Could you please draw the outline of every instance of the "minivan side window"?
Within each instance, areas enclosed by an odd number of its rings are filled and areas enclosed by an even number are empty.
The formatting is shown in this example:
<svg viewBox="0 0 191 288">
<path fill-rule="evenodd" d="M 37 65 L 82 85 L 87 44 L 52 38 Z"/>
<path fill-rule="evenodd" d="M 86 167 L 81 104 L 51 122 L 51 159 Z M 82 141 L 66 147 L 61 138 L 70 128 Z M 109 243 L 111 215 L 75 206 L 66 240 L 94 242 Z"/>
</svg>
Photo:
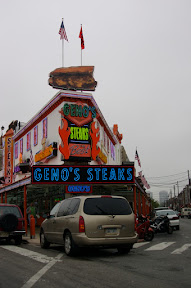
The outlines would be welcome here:
<svg viewBox="0 0 191 288">
<path fill-rule="evenodd" d="M 68 215 L 72 215 L 76 213 L 78 210 L 80 203 L 80 199 L 78 199 L 74 198 L 76 199 L 72 199 L 69 205 L 68 211 Z"/>
<path fill-rule="evenodd" d="M 58 210 L 61 203 L 60 202 L 58 203 L 54 206 L 50 212 L 50 216 L 55 216 L 55 215 Z"/>
<path fill-rule="evenodd" d="M 71 201 L 71 199 L 67 199 L 62 202 L 58 212 L 57 217 L 65 216 L 68 215 L 68 211 L 69 205 Z"/>
</svg>

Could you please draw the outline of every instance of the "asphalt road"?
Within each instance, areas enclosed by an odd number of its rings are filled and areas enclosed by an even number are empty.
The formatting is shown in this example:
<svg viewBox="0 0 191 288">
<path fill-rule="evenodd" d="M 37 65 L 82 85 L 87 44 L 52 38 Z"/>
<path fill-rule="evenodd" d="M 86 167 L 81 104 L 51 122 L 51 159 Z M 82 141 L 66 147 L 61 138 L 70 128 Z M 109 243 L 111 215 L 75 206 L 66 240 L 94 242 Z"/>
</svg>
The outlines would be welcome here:
<svg viewBox="0 0 191 288">
<path fill-rule="evenodd" d="M 50 288 L 58 287 L 69 288 L 103 288 L 107 287 L 116 288 L 139 288 L 137 287 L 146 288 L 186 288 L 191 287 L 191 219 L 180 219 L 180 231 L 175 231 L 171 236 L 165 233 L 156 235 L 152 242 L 146 242 L 136 243 L 135 246 L 128 255 L 119 255 L 115 249 L 103 250 L 88 250 L 82 251 L 76 258 L 70 258 L 65 255 L 63 247 L 59 246 L 52 246 L 47 250 L 41 249 L 39 245 L 25 244 L 24 243 L 20 246 L 0 244 L 0 288 L 27 288 L 31 287 Z"/>
</svg>

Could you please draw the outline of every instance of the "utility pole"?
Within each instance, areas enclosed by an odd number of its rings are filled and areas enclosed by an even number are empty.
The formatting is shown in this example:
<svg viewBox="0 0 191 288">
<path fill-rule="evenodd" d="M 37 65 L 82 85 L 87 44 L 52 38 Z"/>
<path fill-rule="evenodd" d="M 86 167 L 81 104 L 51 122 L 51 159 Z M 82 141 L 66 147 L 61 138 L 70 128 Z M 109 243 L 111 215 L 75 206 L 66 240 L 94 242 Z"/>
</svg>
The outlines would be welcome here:
<svg viewBox="0 0 191 288">
<path fill-rule="evenodd" d="M 177 182 L 178 194 L 179 196 L 179 185 L 177 180 Z"/>
<path fill-rule="evenodd" d="M 189 169 L 188 171 L 188 185 L 190 185 L 190 180 L 189 173 Z"/>
</svg>

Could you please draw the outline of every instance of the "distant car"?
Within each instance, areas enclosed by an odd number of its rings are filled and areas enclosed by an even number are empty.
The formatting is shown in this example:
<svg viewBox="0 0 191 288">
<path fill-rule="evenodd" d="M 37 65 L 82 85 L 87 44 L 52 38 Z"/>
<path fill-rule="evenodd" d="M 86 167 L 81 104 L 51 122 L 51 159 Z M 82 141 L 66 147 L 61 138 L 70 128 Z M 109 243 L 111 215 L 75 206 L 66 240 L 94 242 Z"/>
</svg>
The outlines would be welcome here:
<svg viewBox="0 0 191 288">
<path fill-rule="evenodd" d="M 22 213 L 20 209 L 17 205 L 11 204 L 0 203 L 0 239 L 5 239 L 8 244 L 13 238 L 15 242 L 16 245 L 20 245 L 22 241 L 22 235 L 26 234 L 24 227 L 24 219 Z"/>
<path fill-rule="evenodd" d="M 96 195 L 94 196 L 83 196 L 68 198 L 56 204 L 51 211 L 49 217 L 41 224 L 40 235 L 41 248 L 48 248 L 51 243 L 60 244 L 64 245 L 65 253 L 69 256 L 75 254 L 75 253 L 79 247 L 92 247 L 117 248 L 120 253 L 128 253 L 133 246 L 134 243 L 137 242 L 138 236 L 135 230 L 135 217 L 128 201 L 124 198 L 119 196 Z"/>
<path fill-rule="evenodd" d="M 175 213 L 176 212 L 170 209 L 166 209 L 168 210 L 157 210 L 155 215 L 157 216 L 155 217 L 160 216 L 165 216 L 167 215 L 170 221 L 170 225 L 174 228 L 176 228 L 176 230 L 179 230 L 180 228 L 180 223 L 178 215 Z"/>
<path fill-rule="evenodd" d="M 181 208 L 181 218 L 187 217 L 190 218 L 191 212 L 191 208 L 187 207 L 183 207 L 185 208 Z"/>
</svg>

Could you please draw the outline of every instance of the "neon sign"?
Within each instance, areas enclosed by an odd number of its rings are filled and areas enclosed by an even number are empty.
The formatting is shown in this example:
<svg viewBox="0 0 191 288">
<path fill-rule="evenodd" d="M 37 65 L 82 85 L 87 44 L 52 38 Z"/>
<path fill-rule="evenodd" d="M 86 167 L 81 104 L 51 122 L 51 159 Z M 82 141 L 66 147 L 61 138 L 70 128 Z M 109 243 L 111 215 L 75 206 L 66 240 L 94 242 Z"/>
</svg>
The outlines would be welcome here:
<svg viewBox="0 0 191 288">
<path fill-rule="evenodd" d="M 70 186 L 66 186 L 66 193 L 92 193 L 92 186 L 84 185 L 68 185 Z"/>
<path fill-rule="evenodd" d="M 134 183 L 134 165 L 124 166 L 101 166 L 97 165 L 79 166 L 41 166 L 34 165 L 32 168 L 31 181 L 33 185 L 38 183 L 45 184 L 76 184 L 115 184 L 113 183 L 120 184 L 125 184 Z"/>
</svg>

